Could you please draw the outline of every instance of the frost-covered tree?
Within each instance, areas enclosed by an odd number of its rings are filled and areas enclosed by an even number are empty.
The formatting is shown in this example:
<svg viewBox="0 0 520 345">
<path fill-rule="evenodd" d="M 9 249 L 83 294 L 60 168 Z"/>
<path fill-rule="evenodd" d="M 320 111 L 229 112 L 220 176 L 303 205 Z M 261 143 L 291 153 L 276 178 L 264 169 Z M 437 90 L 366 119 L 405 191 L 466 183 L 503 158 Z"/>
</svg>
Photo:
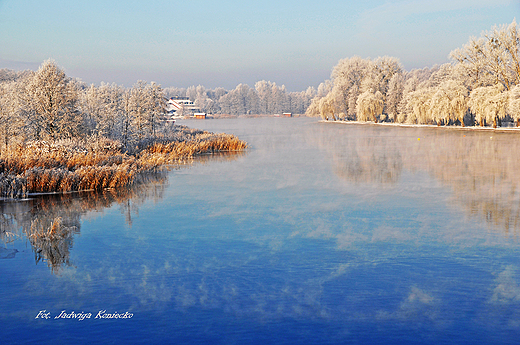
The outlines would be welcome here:
<svg viewBox="0 0 520 345">
<path fill-rule="evenodd" d="M 4 82 L 0 84 L 0 138 L 5 145 L 6 148 L 12 139 L 16 136 L 20 135 L 23 130 L 24 122 L 20 114 L 18 101 L 19 97 L 19 83 L 13 82 Z"/>
<path fill-rule="evenodd" d="M 378 117 L 383 113 L 384 105 L 384 99 L 382 93 L 379 91 L 373 92 L 375 91 L 371 89 L 364 92 L 358 97 L 356 109 L 358 121 L 374 121 L 376 124 L 378 121 Z"/>
<path fill-rule="evenodd" d="M 309 106 L 312 100 L 316 95 L 316 90 L 312 87 L 308 87 L 307 90 L 300 92 L 293 92 L 287 93 L 286 97 L 287 101 L 287 107 L 286 111 L 298 114 L 304 114 Z"/>
<path fill-rule="evenodd" d="M 503 92 L 504 88 L 500 83 L 499 85 L 484 87 L 480 87 L 473 90 L 470 94 L 468 104 L 469 107 L 475 116 L 477 122 L 482 126 L 487 122 L 492 122 L 494 127 L 496 128 L 499 121 L 505 117 L 508 103 L 507 93 Z"/>
<path fill-rule="evenodd" d="M 308 106 L 308 101 L 305 96 L 305 92 L 291 92 L 286 94 L 286 107 L 285 111 L 301 114 L 304 113 Z M 312 98 L 312 96 L 309 100 L 309 102 Z"/>
<path fill-rule="evenodd" d="M 23 111 L 26 116 L 32 135 L 37 139 L 55 139 L 79 136 L 83 134 L 83 125 L 78 106 L 79 94 L 78 96 L 79 87 L 77 82 L 66 75 L 64 71 L 52 60 L 48 60 L 43 63 L 35 74 L 28 79 L 23 96 Z"/>
<path fill-rule="evenodd" d="M 335 112 L 334 99 L 331 93 L 328 94 L 328 95 L 320 99 L 319 98 L 318 105 L 319 112 L 320 114 L 322 119 L 327 120 L 329 119 L 329 115 L 335 122 L 336 120 Z"/>
<path fill-rule="evenodd" d="M 366 90 L 372 88 L 376 91 L 380 91 L 384 98 L 387 99 L 388 89 L 390 81 L 394 75 L 402 74 L 403 69 L 399 59 L 394 57 L 384 56 L 376 59 L 373 62 L 371 70 L 371 80 L 373 84 L 368 88 L 363 89 Z"/>
<path fill-rule="evenodd" d="M 264 80 L 260 81 L 258 81 L 255 85 L 255 89 L 257 94 L 258 100 L 258 112 L 261 114 L 268 114 L 269 105 L 270 101 L 271 93 L 271 87 L 270 83 Z"/>
<path fill-rule="evenodd" d="M 311 102 L 306 111 L 305 110 L 305 115 L 311 117 L 316 117 L 321 115 L 320 113 L 319 102 L 321 98 L 320 98 L 316 96 Z"/>
<path fill-rule="evenodd" d="M 374 64 L 371 60 L 362 58 L 358 56 L 355 56 L 350 58 L 342 59 L 338 63 L 333 69 L 331 76 L 333 87 L 329 92 L 333 94 L 340 111 L 344 112 L 349 115 L 354 115 L 356 112 L 356 106 L 353 100 L 357 101 L 357 99 L 360 93 L 365 90 L 364 80 L 371 77 Z"/>
<path fill-rule="evenodd" d="M 21 71 L 16 71 L 8 69 L 2 68 L 4 69 L 0 69 L 0 83 L 2 82 L 19 81 L 23 79 L 28 77 L 35 73 L 32 71 L 27 70 Z"/>
<path fill-rule="evenodd" d="M 154 82 L 149 83 L 145 88 L 146 98 L 147 122 L 148 131 L 152 138 L 156 138 L 156 133 L 165 112 L 165 107 L 166 107 L 164 94 L 162 89 L 160 85 Z"/>
<path fill-rule="evenodd" d="M 253 100 L 249 99 L 252 95 L 251 90 L 249 86 L 245 84 L 239 84 L 235 89 L 226 94 L 221 97 L 219 101 L 222 112 L 227 114 L 236 115 L 243 115 L 248 113 L 252 113 L 248 107 L 249 105 L 253 104 Z"/>
<path fill-rule="evenodd" d="M 133 134 L 132 119 L 133 121 L 132 114 L 133 109 L 131 97 L 132 98 L 131 90 L 125 90 L 122 95 L 121 100 L 121 109 L 122 109 L 119 123 L 120 127 L 119 132 L 122 143 L 126 148 L 128 145 L 131 142 Z"/>
<path fill-rule="evenodd" d="M 509 93 L 509 102 L 507 108 L 508 113 L 515 122 L 517 127 L 520 126 L 520 85 L 516 85 Z"/>
<path fill-rule="evenodd" d="M 187 91 L 185 88 L 172 87 L 168 87 L 163 89 L 166 98 L 179 97 L 186 97 Z"/>
<path fill-rule="evenodd" d="M 126 114 L 130 119 L 131 131 L 127 129 L 122 130 L 128 135 L 131 132 L 135 134 L 137 141 L 147 137 L 155 137 L 159 124 L 165 111 L 165 98 L 162 88 L 154 82 L 148 84 L 144 81 L 140 80 L 128 91 L 128 95 L 124 99 L 124 107 Z M 129 124 L 125 122 L 123 128 Z"/>
<path fill-rule="evenodd" d="M 347 106 L 348 106 L 347 111 L 347 115 L 352 118 L 356 118 L 356 106 L 358 98 L 360 95 L 360 90 L 358 86 L 359 85 L 353 85 L 350 89 L 348 93 Z"/>
<path fill-rule="evenodd" d="M 383 104 L 383 111 L 385 110 L 386 100 L 390 94 L 390 82 L 394 76 L 402 74 L 402 67 L 397 58 L 389 57 L 380 57 L 374 60 L 366 59 L 356 56 L 349 58 L 340 60 L 333 70 L 331 76 L 332 86 L 327 93 L 333 100 L 333 104 L 336 112 L 345 113 L 348 118 L 355 118 L 357 112 L 358 106 L 357 102 L 361 94 L 370 90 L 374 96 L 378 92 L 382 96 Z M 400 98 L 402 92 L 396 90 L 395 80 L 391 91 L 393 94 L 393 116 L 396 112 L 396 98 Z M 322 96 L 320 93 L 320 88 L 318 88 L 318 96 Z M 361 97 L 364 101 L 368 94 Z M 364 118 L 365 114 L 360 117 Z"/>
<path fill-rule="evenodd" d="M 99 136 L 99 132 L 97 129 L 99 123 L 103 115 L 104 107 L 97 87 L 92 84 L 81 94 L 81 109 L 84 115 L 86 128 L 87 128 L 87 134 L 90 135 L 94 134 Z"/>
<path fill-rule="evenodd" d="M 213 100 L 217 100 L 219 99 L 227 93 L 228 91 L 221 87 L 217 87 L 217 88 L 212 91 L 211 90 L 212 98 Z"/>
<path fill-rule="evenodd" d="M 332 90 L 333 86 L 333 84 L 331 80 L 327 80 L 324 82 L 320 83 L 317 89 L 317 95 L 315 96 L 320 97 L 318 98 L 324 97 Z"/>
<path fill-rule="evenodd" d="M 106 83 L 102 83 L 99 87 L 91 85 L 84 90 L 81 97 L 81 110 L 84 116 L 87 127 L 87 134 L 97 136 L 95 137 L 120 138 L 120 132 L 118 124 L 121 120 L 123 88 L 114 84 L 110 85 Z"/>
<path fill-rule="evenodd" d="M 435 88 L 447 81 L 454 80 L 458 80 L 461 78 L 456 74 L 457 69 L 453 63 L 447 63 L 442 65 L 438 66 L 433 70 L 432 69 L 429 77 L 418 84 L 417 87 L 426 88 L 430 87 Z"/>
<path fill-rule="evenodd" d="M 121 120 L 123 108 L 122 101 L 123 93 L 125 92 L 124 88 L 115 84 L 111 84 L 111 85 L 102 82 L 99 88 L 100 97 L 104 105 L 104 113 L 97 125 L 97 129 L 100 135 L 110 138 L 120 138 L 119 124 Z"/>
<path fill-rule="evenodd" d="M 421 88 L 409 93 L 406 98 L 407 105 L 406 120 L 408 123 L 419 124 L 424 124 L 428 123 L 432 120 L 431 111 L 432 110 L 431 103 L 433 92 L 432 88 Z M 445 116 L 441 113 L 437 116 Z"/>
<path fill-rule="evenodd" d="M 146 135 L 145 131 L 147 127 L 148 121 L 148 112 L 146 82 L 140 79 L 129 91 L 128 105 L 128 109 L 129 115 L 131 119 L 131 124 L 136 134 L 138 140 L 140 140 Z"/>
<path fill-rule="evenodd" d="M 507 112 L 508 98 L 509 95 L 508 92 L 500 92 L 495 95 L 489 98 L 489 104 L 486 110 L 487 119 L 492 119 L 493 123 L 493 127 L 496 128 L 506 116 Z"/>
<path fill-rule="evenodd" d="M 270 113 L 281 113 L 288 110 L 286 95 L 286 90 L 284 85 L 280 86 L 276 85 L 276 83 L 272 83 L 271 90 L 271 100 L 269 109 L 268 109 Z"/>
<path fill-rule="evenodd" d="M 479 87 L 500 84 L 506 89 L 509 90 L 520 82 L 520 29 L 514 20 L 510 25 L 495 26 L 491 31 L 484 32 L 480 38 L 471 37 L 467 44 L 462 47 L 451 52 L 450 56 L 465 68 L 468 76 L 472 81 L 472 90 Z"/>
<path fill-rule="evenodd" d="M 399 111 L 399 105 L 403 97 L 405 78 L 403 74 L 399 73 L 393 75 L 388 85 L 388 91 L 386 103 L 386 111 L 388 115 L 389 119 L 393 120 L 395 122 L 397 118 Z"/>
<path fill-rule="evenodd" d="M 486 70 L 486 58 L 484 52 L 485 39 L 483 38 L 478 39 L 474 37 L 471 37 L 469 42 L 462 47 L 455 50 L 450 53 L 450 57 L 458 62 L 465 70 L 469 80 L 471 89 L 473 89 L 491 84 L 490 77 Z"/>
<path fill-rule="evenodd" d="M 187 96 L 193 101 L 195 106 L 205 112 L 210 112 L 209 109 L 213 102 L 208 95 L 208 91 L 203 85 L 199 85 L 196 87 L 189 87 L 187 90 Z"/>
<path fill-rule="evenodd" d="M 468 94 L 468 90 L 462 83 L 452 80 L 448 80 L 443 82 L 437 87 L 433 89 L 434 94 L 433 95 L 430 102 L 430 112 L 432 117 L 439 125 L 442 120 L 446 124 L 450 121 L 460 121 L 461 126 L 464 126 L 464 117 L 468 109 L 467 100 Z"/>
</svg>

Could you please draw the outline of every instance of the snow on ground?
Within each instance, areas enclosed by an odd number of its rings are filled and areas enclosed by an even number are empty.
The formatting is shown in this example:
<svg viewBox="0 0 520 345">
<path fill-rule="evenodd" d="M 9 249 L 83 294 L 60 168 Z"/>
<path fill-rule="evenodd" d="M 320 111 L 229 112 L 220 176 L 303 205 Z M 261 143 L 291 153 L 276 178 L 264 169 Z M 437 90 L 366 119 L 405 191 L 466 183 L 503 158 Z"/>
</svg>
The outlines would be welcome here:
<svg viewBox="0 0 520 345">
<path fill-rule="evenodd" d="M 476 130 L 480 131 L 484 130 L 493 131 L 520 131 L 520 127 L 499 127 L 495 128 L 491 127 L 469 126 L 464 127 L 460 126 L 443 126 L 420 124 L 413 124 L 391 123 L 377 123 L 369 121 L 346 121 L 338 120 L 336 121 L 320 120 L 319 123 L 333 123 L 346 124 L 369 125 L 389 126 L 400 127 L 425 128 L 440 128 L 444 129 L 465 130 Z"/>
</svg>

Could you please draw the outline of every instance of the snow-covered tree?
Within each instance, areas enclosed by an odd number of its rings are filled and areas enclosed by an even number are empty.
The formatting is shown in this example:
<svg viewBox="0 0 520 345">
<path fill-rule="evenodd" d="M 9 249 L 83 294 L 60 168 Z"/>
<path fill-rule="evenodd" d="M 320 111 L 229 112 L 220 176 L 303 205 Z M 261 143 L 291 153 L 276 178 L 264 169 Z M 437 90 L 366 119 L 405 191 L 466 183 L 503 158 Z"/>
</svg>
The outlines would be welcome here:
<svg viewBox="0 0 520 345">
<path fill-rule="evenodd" d="M 484 87 L 480 87 L 473 90 L 470 94 L 468 104 L 469 107 L 475 116 L 477 122 L 482 126 L 487 122 L 492 122 L 494 127 L 496 128 L 499 120 L 503 119 L 505 117 L 507 108 L 508 94 L 504 90 L 504 86 L 497 84 L 499 85 Z"/>
<path fill-rule="evenodd" d="M 298 92 L 291 92 L 287 93 L 286 97 L 287 101 L 287 107 L 286 111 L 298 114 L 304 114 L 309 106 L 312 100 L 316 95 L 316 90 L 312 87 L 308 87 L 306 91 Z"/>
<path fill-rule="evenodd" d="M 156 133 L 166 109 L 165 99 L 163 91 L 160 85 L 154 82 L 149 83 L 145 88 L 146 94 L 147 124 L 148 131 L 152 138 L 156 138 Z"/>
<path fill-rule="evenodd" d="M 98 87 L 91 85 L 82 92 L 81 99 L 81 110 L 83 114 L 87 128 L 87 133 L 96 137 L 119 138 L 120 132 L 118 128 L 118 122 L 121 120 L 123 88 L 114 84 L 110 85 L 106 83 L 103 83 Z"/>
<path fill-rule="evenodd" d="M 131 120 L 131 124 L 135 131 L 138 140 L 140 140 L 146 135 L 145 131 L 148 123 L 148 112 L 146 82 L 140 79 L 129 91 L 128 106 L 129 113 Z"/>
<path fill-rule="evenodd" d="M 333 88 L 330 92 L 334 93 L 335 102 L 338 104 L 339 110 L 344 112 L 349 115 L 355 114 L 355 104 L 353 100 L 357 101 L 360 92 L 365 90 L 363 84 L 364 80 L 371 76 L 374 64 L 371 60 L 362 58 L 358 56 L 355 56 L 350 58 L 340 60 L 336 66 L 333 69 L 331 76 L 333 83 Z"/>
<path fill-rule="evenodd" d="M 388 89 L 390 81 L 394 75 L 402 74 L 403 69 L 399 59 L 394 57 L 384 56 L 378 58 L 373 61 L 371 72 L 371 80 L 375 81 L 374 86 L 369 87 L 376 91 L 380 91 L 384 98 L 387 99 Z"/>
<path fill-rule="evenodd" d="M 433 95 L 430 102 L 430 113 L 433 119 L 439 124 L 442 120 L 445 124 L 450 121 L 460 121 L 461 126 L 464 126 L 464 117 L 468 109 L 467 100 L 468 94 L 468 90 L 462 83 L 452 80 L 446 80 L 437 87 L 433 89 Z"/>
<path fill-rule="evenodd" d="M 126 148 L 128 145 L 131 142 L 133 134 L 132 121 L 133 120 L 132 115 L 133 109 L 132 102 L 131 98 L 132 98 L 131 90 L 125 90 L 122 95 L 121 100 L 121 110 L 122 108 L 119 124 L 120 128 L 119 130 L 122 143 Z"/>
<path fill-rule="evenodd" d="M 254 104 L 255 100 L 250 99 L 253 94 L 249 91 L 251 90 L 249 86 L 245 84 L 239 84 L 235 89 L 222 96 L 219 101 L 222 112 L 226 114 L 237 115 L 242 115 L 250 113 L 253 113 L 249 107 L 250 105 Z"/>
<path fill-rule="evenodd" d="M 516 85 L 509 93 L 509 102 L 507 108 L 507 110 L 509 114 L 515 122 L 517 127 L 520 126 L 520 85 Z"/>
<path fill-rule="evenodd" d="M 373 92 L 375 91 L 371 89 L 364 92 L 358 97 L 356 109 L 358 121 L 374 121 L 376 124 L 378 121 L 378 117 L 383 113 L 384 105 L 384 101 L 382 93 L 379 91 Z"/>
<path fill-rule="evenodd" d="M 102 101 L 104 104 L 104 112 L 100 121 L 97 125 L 97 129 L 100 135 L 110 138 L 119 138 L 120 136 L 119 126 L 122 116 L 123 107 L 122 102 L 122 98 L 125 91 L 124 88 L 115 84 L 100 83 L 99 91 Z"/>
<path fill-rule="evenodd" d="M 450 56 L 465 68 L 468 76 L 472 81 L 472 89 L 485 86 L 500 84 L 508 91 L 520 82 L 520 29 L 514 20 L 510 25 L 495 26 L 491 31 L 484 32 L 480 38 L 471 37 L 467 44 L 462 47 L 451 52 Z"/>
<path fill-rule="evenodd" d="M 33 136 L 37 139 L 55 139 L 79 136 L 83 134 L 83 123 L 78 108 L 79 90 L 78 83 L 74 80 L 66 76 L 65 72 L 52 60 L 47 60 L 42 64 L 37 72 L 28 80 L 25 91 L 23 94 L 23 109 Z"/>
<path fill-rule="evenodd" d="M 258 100 L 258 112 L 261 114 L 268 114 L 269 105 L 270 101 L 271 93 L 271 87 L 270 83 L 264 80 L 260 81 L 258 81 L 255 85 L 255 89 L 257 94 Z"/>
<path fill-rule="evenodd" d="M 321 115 L 319 105 L 320 98 L 316 96 L 311 102 L 306 111 L 305 110 L 305 115 L 311 117 L 316 117 Z"/>
<path fill-rule="evenodd" d="M 16 136 L 20 135 L 23 130 L 24 123 L 20 113 L 18 101 L 19 97 L 19 83 L 13 82 L 6 82 L 0 83 L 0 139 L 5 145 L 6 148 L 12 139 Z"/>
<path fill-rule="evenodd" d="M 129 90 L 124 101 L 126 102 L 125 106 L 125 110 L 130 119 L 131 131 L 123 130 L 127 135 L 131 132 L 135 134 L 137 141 L 146 137 L 150 137 L 154 138 L 162 116 L 165 111 L 165 98 L 162 88 L 154 82 L 148 84 L 144 81 L 140 80 Z"/>
<path fill-rule="evenodd" d="M 87 128 L 87 134 L 90 135 L 94 134 L 99 135 L 97 128 L 98 124 L 101 119 L 104 110 L 104 106 L 97 87 L 92 84 L 81 94 L 81 109 L 84 115 L 86 128 Z"/>
<path fill-rule="evenodd" d="M 399 111 L 399 105 L 403 97 L 405 78 L 403 74 L 399 73 L 393 75 L 388 85 L 388 90 L 386 104 L 386 112 L 389 118 L 395 122 L 397 118 Z"/>
<path fill-rule="evenodd" d="M 431 110 L 432 110 L 431 103 L 433 92 L 432 88 L 421 88 L 409 93 L 406 98 L 407 105 L 406 120 L 408 123 L 421 124 L 426 124 L 432 121 Z M 439 116 L 445 116 L 445 113 L 439 113 L 438 117 Z"/>
<path fill-rule="evenodd" d="M 319 98 L 318 104 L 319 112 L 322 118 L 322 119 L 327 120 L 329 119 L 329 115 L 335 122 L 336 120 L 334 102 L 334 100 L 331 93 L 328 94 L 328 95 L 320 99 Z"/>
<path fill-rule="evenodd" d="M 324 82 L 320 83 L 317 89 L 317 95 L 315 96 L 320 97 L 318 98 L 324 97 L 332 90 L 333 86 L 333 84 L 331 80 L 327 80 Z"/>
<path fill-rule="evenodd" d="M 166 98 L 179 97 L 186 97 L 187 91 L 185 88 L 172 87 L 168 87 L 163 89 L 164 94 Z"/>
</svg>

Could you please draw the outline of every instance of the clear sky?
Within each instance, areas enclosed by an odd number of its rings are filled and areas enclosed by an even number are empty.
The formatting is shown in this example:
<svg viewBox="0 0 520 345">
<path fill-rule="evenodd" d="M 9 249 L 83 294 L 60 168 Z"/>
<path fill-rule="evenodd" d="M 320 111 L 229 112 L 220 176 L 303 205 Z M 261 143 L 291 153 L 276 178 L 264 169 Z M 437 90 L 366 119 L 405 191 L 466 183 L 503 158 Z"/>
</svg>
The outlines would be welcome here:
<svg viewBox="0 0 520 345">
<path fill-rule="evenodd" d="M 77 77 L 88 83 L 110 82 L 130 86 L 138 80 L 155 81 L 164 86 L 186 87 L 199 84 L 211 88 L 220 86 L 230 89 L 243 82 L 252 86 L 259 80 L 268 80 L 285 85 L 289 91 L 300 91 L 328 79 L 333 66 L 341 59 L 355 55 L 374 58 L 386 55 L 398 57 L 407 70 L 449 62 L 448 54 L 468 41 L 470 36 L 477 36 L 497 24 L 510 24 L 516 17 L 520 22 L 520 0 L 400 0 L 394 1 L 372 0 L 359 1 L 255 0 L 228 1 L 108 0 L 73 1 L 69 0 L 0 0 L 0 68 L 35 69 L 46 59 L 53 58 L 71 77 Z"/>
</svg>

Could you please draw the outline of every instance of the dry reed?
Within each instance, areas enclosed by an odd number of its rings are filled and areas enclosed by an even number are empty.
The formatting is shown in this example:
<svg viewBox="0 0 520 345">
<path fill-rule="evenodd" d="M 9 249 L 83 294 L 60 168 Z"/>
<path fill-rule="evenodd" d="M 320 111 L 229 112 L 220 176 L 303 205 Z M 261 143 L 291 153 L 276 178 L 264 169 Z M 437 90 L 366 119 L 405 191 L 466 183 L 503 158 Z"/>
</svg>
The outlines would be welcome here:
<svg viewBox="0 0 520 345">
<path fill-rule="evenodd" d="M 99 191 L 110 188 L 117 189 L 131 186 L 144 179 L 144 175 L 160 171 L 165 165 L 181 163 L 192 158 L 196 155 L 219 152 L 240 151 L 246 148 L 248 144 L 231 135 L 210 133 L 181 126 L 177 126 L 171 134 L 153 139 L 146 139 L 136 144 L 133 150 L 123 151 L 123 146 L 117 141 L 99 137 L 94 140 L 63 140 L 52 143 L 42 141 L 13 145 L 0 152 L 0 198 L 22 198 L 35 193 L 58 193 L 87 190 Z"/>
</svg>

